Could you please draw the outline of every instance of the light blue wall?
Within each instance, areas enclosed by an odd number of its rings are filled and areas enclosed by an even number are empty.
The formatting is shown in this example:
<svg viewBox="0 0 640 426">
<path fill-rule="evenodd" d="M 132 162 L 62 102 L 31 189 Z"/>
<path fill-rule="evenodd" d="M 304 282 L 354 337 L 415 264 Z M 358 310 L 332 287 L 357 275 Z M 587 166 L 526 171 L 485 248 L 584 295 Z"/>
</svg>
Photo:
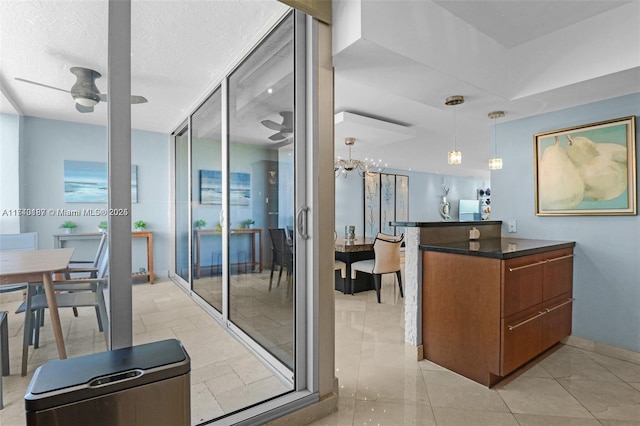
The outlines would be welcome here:
<svg viewBox="0 0 640 426">
<path fill-rule="evenodd" d="M 21 126 L 21 121 L 19 116 L 10 114 L 0 114 L 0 233 L 20 233 L 20 217 L 9 212 L 20 207 L 19 167 L 20 159 L 20 143 L 19 145 Z"/>
<path fill-rule="evenodd" d="M 504 169 L 491 173 L 493 217 L 504 221 L 502 232 L 504 236 L 541 239 L 575 241 L 573 335 L 584 338 L 640 352 L 640 216 L 586 216 L 540 217 L 535 216 L 533 135 L 537 133 L 623 117 L 640 114 L 640 93 L 635 94 L 505 123 L 497 127 L 500 153 L 504 161 Z M 517 234 L 506 234 L 506 219 L 517 219 Z"/>
<path fill-rule="evenodd" d="M 444 175 L 403 170 L 385 169 L 384 173 L 405 175 L 409 176 L 409 221 L 442 221 L 439 211 L 443 185 L 449 188 L 447 199 L 451 204 L 452 209 L 450 214 L 456 221 L 458 216 L 458 200 L 463 199 L 477 199 L 477 190 L 490 188 L 490 182 L 486 179 Z M 363 179 L 354 173 L 350 173 L 347 178 L 340 177 L 336 179 L 335 194 L 336 211 L 335 216 L 335 229 L 338 236 L 344 236 L 344 225 L 356 225 L 356 235 L 364 235 L 364 222 Z"/>
<path fill-rule="evenodd" d="M 86 209 L 107 208 L 107 203 L 64 203 L 64 160 L 107 162 L 107 132 L 106 127 L 29 117 L 24 117 L 21 147 L 22 153 L 21 184 L 24 196 L 21 203 L 21 208 L 68 209 Z M 166 277 L 169 266 L 168 253 L 169 231 L 169 138 L 166 134 L 146 131 L 132 130 L 132 163 L 137 165 L 138 183 L 138 202 L 132 204 L 131 221 L 145 220 L 154 236 L 154 270 L 157 275 Z M 49 216 L 26 218 L 22 232 L 38 231 L 39 235 L 39 245 L 41 249 L 53 248 L 53 234 L 63 233 L 59 225 L 69 218 L 78 224 L 77 233 L 97 232 L 97 224 L 106 217 L 61 217 Z M 144 239 L 133 239 L 133 271 L 147 265 Z M 81 252 L 90 248 L 79 244 L 75 258 L 87 258 L 87 253 Z"/>
</svg>

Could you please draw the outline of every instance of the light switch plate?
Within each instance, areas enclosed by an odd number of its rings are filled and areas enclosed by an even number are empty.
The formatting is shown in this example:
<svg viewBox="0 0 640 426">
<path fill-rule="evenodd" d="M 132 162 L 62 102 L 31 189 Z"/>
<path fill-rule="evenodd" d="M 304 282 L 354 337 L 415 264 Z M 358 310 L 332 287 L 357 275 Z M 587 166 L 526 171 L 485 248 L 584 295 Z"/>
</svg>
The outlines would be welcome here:
<svg viewBox="0 0 640 426">
<path fill-rule="evenodd" d="M 516 233 L 517 231 L 517 224 L 515 219 L 510 219 L 507 224 L 509 233 Z"/>
</svg>

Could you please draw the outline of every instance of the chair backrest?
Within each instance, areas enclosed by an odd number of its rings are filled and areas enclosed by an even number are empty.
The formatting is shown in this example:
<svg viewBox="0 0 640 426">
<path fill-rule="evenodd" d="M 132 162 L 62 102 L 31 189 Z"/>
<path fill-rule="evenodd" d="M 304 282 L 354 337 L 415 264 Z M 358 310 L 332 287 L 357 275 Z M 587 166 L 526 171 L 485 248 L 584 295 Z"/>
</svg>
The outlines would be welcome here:
<svg viewBox="0 0 640 426">
<path fill-rule="evenodd" d="M 109 251 L 105 250 L 104 254 L 100 260 L 99 266 L 98 267 L 97 278 L 103 278 L 107 276 L 108 275 L 109 261 Z"/>
<path fill-rule="evenodd" d="M 273 261 L 277 264 L 282 264 L 282 262 L 289 262 L 291 255 L 291 251 L 287 239 L 285 231 L 283 228 L 269 228 L 269 232 L 272 243 L 273 251 Z"/>
<path fill-rule="evenodd" d="M 381 274 L 393 272 L 400 270 L 400 249 L 403 238 L 403 234 L 399 236 L 396 236 L 394 241 L 376 237 L 373 248 L 375 253 L 373 273 L 377 274 Z"/>
<path fill-rule="evenodd" d="M 0 234 L 0 251 L 17 251 L 36 250 L 38 247 L 38 232 L 28 232 L 30 233 L 8 234 Z"/>
<path fill-rule="evenodd" d="M 99 265 L 100 260 L 102 257 L 107 248 L 107 244 L 108 238 L 107 232 L 103 233 L 98 246 L 93 262 L 93 266 L 97 268 Z"/>
<path fill-rule="evenodd" d="M 400 241 L 402 241 L 404 236 L 403 234 L 397 235 L 392 235 L 379 232 L 375 238 L 393 242 Z"/>
</svg>

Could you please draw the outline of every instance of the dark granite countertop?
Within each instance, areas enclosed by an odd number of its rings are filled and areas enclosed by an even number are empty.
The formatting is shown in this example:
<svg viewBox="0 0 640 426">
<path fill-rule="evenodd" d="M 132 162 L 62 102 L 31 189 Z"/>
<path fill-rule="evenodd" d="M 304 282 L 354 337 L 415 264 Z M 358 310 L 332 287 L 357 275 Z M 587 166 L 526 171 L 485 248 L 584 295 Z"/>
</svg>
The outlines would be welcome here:
<svg viewBox="0 0 640 426">
<path fill-rule="evenodd" d="M 485 257 L 500 259 L 507 259 L 540 253 L 547 251 L 574 247 L 576 242 L 554 241 L 527 239 L 505 238 L 490 239 L 470 240 L 454 242 L 431 244 L 422 244 L 418 247 L 422 250 Z"/>
<path fill-rule="evenodd" d="M 423 222 L 401 221 L 396 221 L 390 222 L 390 226 L 411 227 L 436 227 L 459 226 L 465 226 L 488 225 L 501 225 L 502 221 L 496 220 L 498 221 L 452 221 L 430 222 Z"/>
</svg>

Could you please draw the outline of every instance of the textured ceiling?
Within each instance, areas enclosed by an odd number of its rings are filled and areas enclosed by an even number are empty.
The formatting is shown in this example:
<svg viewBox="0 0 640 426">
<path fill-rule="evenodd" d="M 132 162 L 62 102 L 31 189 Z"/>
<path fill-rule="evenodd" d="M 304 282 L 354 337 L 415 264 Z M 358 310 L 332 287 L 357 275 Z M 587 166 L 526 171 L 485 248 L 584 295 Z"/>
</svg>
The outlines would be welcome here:
<svg viewBox="0 0 640 426">
<path fill-rule="evenodd" d="M 486 113 L 500 108 L 508 113 L 502 122 L 639 91 L 640 83 L 640 1 L 587 1 L 517 0 L 433 1 L 333 0 L 334 23 L 335 113 L 349 112 L 405 126 L 415 137 L 369 147 L 363 139 L 354 149 L 354 155 L 382 157 L 391 167 L 444 173 L 487 177 L 491 125 Z M 132 93 L 145 96 L 150 102 L 132 106 L 133 128 L 169 133 L 197 106 L 264 31 L 275 24 L 288 8 L 275 0 L 157 1 L 132 0 Z M 68 90 L 76 80 L 68 69 L 75 65 L 95 69 L 104 75 L 96 83 L 101 92 L 107 93 L 107 4 L 106 0 L 79 1 L 40 1 L 0 0 L 0 111 L 91 124 L 106 124 L 106 105 L 99 103 L 92 114 L 78 114 L 70 94 L 16 81 L 17 77 Z M 443 105 L 446 96 L 464 95 L 467 101 L 457 109 L 458 137 L 463 149 L 463 166 L 447 166 L 445 159 L 452 140 L 452 111 Z M 279 120 L 277 103 L 262 102 L 264 110 L 251 112 L 257 122 L 262 119 Z M 268 138 L 270 131 L 257 126 L 241 131 L 244 138 Z M 344 137 L 361 137 L 357 134 L 341 134 L 343 128 L 336 127 L 336 154 L 344 147 Z M 362 131 L 363 136 L 375 133 L 376 125 Z M 357 132 L 357 127 L 346 127 L 349 132 Z"/>
</svg>

